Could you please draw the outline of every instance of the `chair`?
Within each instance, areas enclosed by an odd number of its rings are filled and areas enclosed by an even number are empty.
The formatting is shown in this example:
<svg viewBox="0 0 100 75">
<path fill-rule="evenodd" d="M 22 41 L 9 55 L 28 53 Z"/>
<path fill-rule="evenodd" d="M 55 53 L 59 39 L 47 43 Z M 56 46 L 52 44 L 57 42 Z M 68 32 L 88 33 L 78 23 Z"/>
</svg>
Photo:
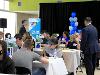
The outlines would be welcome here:
<svg viewBox="0 0 100 75">
<path fill-rule="evenodd" d="M 16 66 L 15 69 L 16 67 L 16 74 L 27 75 L 31 75 L 31 72 L 28 68 Z"/>
<path fill-rule="evenodd" d="M 46 70 L 45 69 L 40 67 L 41 68 L 36 68 L 32 70 L 32 75 L 46 75 Z"/>
<path fill-rule="evenodd" d="M 13 52 L 13 47 L 8 47 L 7 50 L 8 55 L 11 59 L 12 58 Z"/>
<path fill-rule="evenodd" d="M 80 53 L 80 65 L 78 67 L 76 73 L 80 67 L 80 71 L 78 71 L 83 73 L 82 67 L 84 64 L 84 55 L 82 51 Z"/>
<path fill-rule="evenodd" d="M 100 66 L 99 62 L 100 58 L 100 51 L 96 53 L 97 60 L 96 63 L 97 70 L 100 70 Z"/>
</svg>

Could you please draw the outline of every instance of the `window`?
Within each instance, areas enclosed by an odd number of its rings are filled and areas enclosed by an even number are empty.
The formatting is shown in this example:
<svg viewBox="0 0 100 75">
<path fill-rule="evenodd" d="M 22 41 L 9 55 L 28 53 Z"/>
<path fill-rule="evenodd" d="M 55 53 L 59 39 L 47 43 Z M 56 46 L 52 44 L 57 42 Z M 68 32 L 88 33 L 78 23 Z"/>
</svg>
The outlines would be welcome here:
<svg viewBox="0 0 100 75">
<path fill-rule="evenodd" d="M 4 0 L 0 0 L 0 9 L 7 10 L 9 10 L 9 1 Z"/>
</svg>

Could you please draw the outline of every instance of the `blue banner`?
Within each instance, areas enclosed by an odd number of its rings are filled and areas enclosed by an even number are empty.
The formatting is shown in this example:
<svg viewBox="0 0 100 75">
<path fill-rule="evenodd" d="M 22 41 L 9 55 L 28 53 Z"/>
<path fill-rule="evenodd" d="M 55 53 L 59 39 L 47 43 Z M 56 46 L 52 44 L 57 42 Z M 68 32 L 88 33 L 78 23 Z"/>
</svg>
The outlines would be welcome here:
<svg viewBox="0 0 100 75">
<path fill-rule="evenodd" d="M 29 32 L 34 40 L 37 42 L 40 42 L 40 36 L 41 26 L 41 22 L 40 18 L 29 18 Z"/>
</svg>

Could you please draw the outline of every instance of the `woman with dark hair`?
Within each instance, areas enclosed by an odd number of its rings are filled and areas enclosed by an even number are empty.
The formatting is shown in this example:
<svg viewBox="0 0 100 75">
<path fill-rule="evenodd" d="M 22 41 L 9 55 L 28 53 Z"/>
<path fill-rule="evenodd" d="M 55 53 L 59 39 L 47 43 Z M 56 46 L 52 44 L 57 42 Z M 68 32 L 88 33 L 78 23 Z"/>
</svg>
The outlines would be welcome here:
<svg viewBox="0 0 100 75">
<path fill-rule="evenodd" d="M 21 36 L 21 34 L 17 34 L 13 37 L 16 38 L 16 43 L 18 47 L 18 49 L 22 48 L 23 44 L 22 34 Z"/>
<path fill-rule="evenodd" d="M 11 34 L 10 33 L 6 33 L 5 36 L 5 38 L 7 38 L 11 39 Z"/>
<path fill-rule="evenodd" d="M 51 38 L 50 40 L 49 38 L 48 44 L 45 48 L 46 54 L 46 56 L 51 57 L 57 57 L 61 58 L 62 57 L 62 53 L 60 49 L 59 51 L 58 44 L 58 39 L 56 38 Z"/>
<path fill-rule="evenodd" d="M 7 56 L 7 45 L 5 41 L 1 41 L 0 39 L 0 73 L 9 74 L 14 74 L 15 72 L 15 67 L 14 63 L 11 58 Z"/>
<path fill-rule="evenodd" d="M 7 43 L 7 47 L 14 47 L 15 45 L 15 41 L 13 40 L 15 40 L 13 37 L 12 38 L 10 33 L 6 33 L 5 36 L 5 42 Z"/>
<path fill-rule="evenodd" d="M 59 43 L 61 44 L 65 44 L 67 46 L 69 40 L 68 36 L 69 36 L 67 31 L 64 31 L 63 34 L 59 39 Z"/>
</svg>

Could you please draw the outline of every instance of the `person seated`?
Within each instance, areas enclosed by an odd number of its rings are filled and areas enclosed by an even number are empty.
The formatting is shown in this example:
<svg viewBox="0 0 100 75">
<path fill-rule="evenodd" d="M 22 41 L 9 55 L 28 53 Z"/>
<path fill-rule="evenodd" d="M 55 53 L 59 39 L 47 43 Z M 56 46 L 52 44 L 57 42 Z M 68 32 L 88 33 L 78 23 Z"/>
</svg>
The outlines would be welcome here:
<svg viewBox="0 0 100 75">
<path fill-rule="evenodd" d="M 55 33 L 51 35 L 51 38 L 57 38 L 57 40 L 59 36 L 60 35 Z"/>
<path fill-rule="evenodd" d="M 48 64 L 48 60 L 46 58 L 39 55 L 38 54 L 31 51 L 32 45 L 32 40 L 31 39 L 27 39 L 24 41 L 23 48 L 22 48 L 14 53 L 12 57 L 15 63 L 15 66 L 28 68 L 32 74 L 32 66 L 33 60 L 36 60 L 41 62 L 45 64 Z"/>
<path fill-rule="evenodd" d="M 13 61 L 10 57 L 7 56 L 7 46 L 6 42 L 2 40 L 2 42 L 0 39 L 0 74 L 14 74 L 15 72 L 15 65 Z"/>
<path fill-rule="evenodd" d="M 64 35 L 59 38 L 59 44 L 65 44 L 67 46 L 69 40 L 68 37 L 68 32 L 64 31 L 63 34 Z"/>
<path fill-rule="evenodd" d="M 5 39 L 11 39 L 11 34 L 10 33 L 6 33 L 5 35 Z"/>
<path fill-rule="evenodd" d="M 29 32 L 25 32 L 23 35 L 22 39 L 23 39 L 24 42 L 29 36 L 30 38 L 30 33 Z"/>
<path fill-rule="evenodd" d="M 4 39 L 4 33 L 0 31 L 0 40 Z"/>
<path fill-rule="evenodd" d="M 16 39 L 16 43 L 18 47 L 18 49 L 22 48 L 23 46 L 23 42 L 24 44 L 22 37 L 22 35 L 21 34 L 17 34 L 14 36 Z"/>
<path fill-rule="evenodd" d="M 45 32 L 41 35 L 41 46 L 43 47 L 47 45 L 48 41 L 50 38 L 50 37 L 49 33 Z"/>
<path fill-rule="evenodd" d="M 78 34 L 76 33 L 70 36 L 70 41 L 68 43 L 67 47 L 71 49 L 75 49 L 80 50 L 80 39 L 78 38 Z"/>
<path fill-rule="evenodd" d="M 27 33 L 24 33 L 23 38 L 22 36 L 23 42 L 27 39 L 30 39 L 33 40 L 33 48 L 35 48 L 35 43 L 34 39 L 32 39 L 32 37 L 29 32 L 25 32 Z M 32 51 L 33 51 L 33 50 L 32 49 Z"/>
<path fill-rule="evenodd" d="M 16 45 L 16 39 L 10 36 L 12 35 L 10 33 L 6 33 L 5 36 L 5 40 L 7 44 L 7 47 L 15 47 Z"/>
<path fill-rule="evenodd" d="M 51 57 L 57 57 L 61 58 L 62 57 L 62 53 L 60 49 L 59 51 L 58 44 L 58 39 L 56 38 L 52 38 L 48 41 L 48 45 L 45 47 L 46 56 Z"/>
</svg>

